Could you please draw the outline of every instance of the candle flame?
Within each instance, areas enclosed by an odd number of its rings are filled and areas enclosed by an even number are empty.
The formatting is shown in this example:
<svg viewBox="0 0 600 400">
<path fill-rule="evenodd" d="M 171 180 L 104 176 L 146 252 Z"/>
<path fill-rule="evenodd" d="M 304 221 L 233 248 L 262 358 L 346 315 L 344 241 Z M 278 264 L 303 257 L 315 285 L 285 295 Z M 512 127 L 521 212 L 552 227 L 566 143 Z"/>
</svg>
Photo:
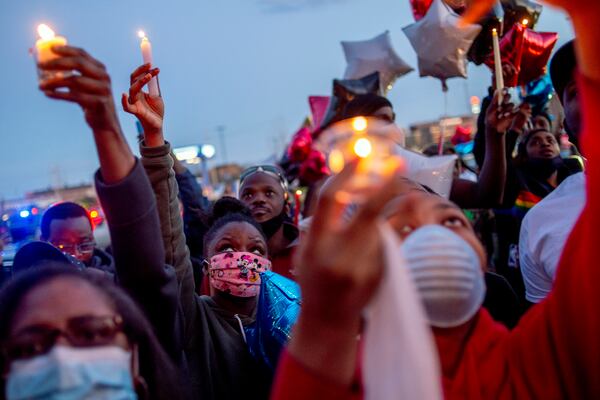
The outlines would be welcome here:
<svg viewBox="0 0 600 400">
<path fill-rule="evenodd" d="M 372 150 L 372 146 L 370 141 L 366 138 L 359 138 L 355 143 L 354 147 L 354 151 L 357 156 L 361 158 L 366 158 L 371 154 Z"/>
<path fill-rule="evenodd" d="M 367 129 L 368 123 L 365 117 L 357 117 L 353 119 L 352 124 L 354 130 L 360 132 L 364 131 Z"/>
<path fill-rule="evenodd" d="M 40 24 L 37 29 L 38 34 L 42 40 L 49 40 L 55 37 L 55 33 L 48 25 L 44 24 Z"/>
<path fill-rule="evenodd" d="M 297 189 L 299 190 L 295 190 L 297 191 L 295 192 L 297 196 L 301 196 L 303 192 L 301 191 L 303 190 Z"/>
<path fill-rule="evenodd" d="M 525 26 L 527 26 L 529 24 L 529 20 L 526 18 L 525 17 L 522 21 L 522 25 Z"/>
<path fill-rule="evenodd" d="M 145 32 L 143 30 L 139 30 L 137 34 L 140 39 L 145 39 L 147 38 Z"/>
<path fill-rule="evenodd" d="M 493 34 L 497 34 L 497 29 L 495 28 L 492 29 Z"/>
</svg>

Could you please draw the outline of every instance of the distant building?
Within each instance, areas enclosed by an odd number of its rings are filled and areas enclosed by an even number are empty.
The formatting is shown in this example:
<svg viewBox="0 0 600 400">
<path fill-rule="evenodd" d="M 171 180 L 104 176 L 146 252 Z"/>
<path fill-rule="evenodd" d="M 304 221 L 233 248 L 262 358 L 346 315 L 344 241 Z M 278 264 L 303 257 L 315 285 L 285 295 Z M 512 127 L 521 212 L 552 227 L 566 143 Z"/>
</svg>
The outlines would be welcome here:
<svg viewBox="0 0 600 400">
<path fill-rule="evenodd" d="M 409 131 L 406 138 L 406 147 L 413 150 L 420 151 L 432 144 L 438 144 L 442 134 L 445 142 L 449 142 L 456 131 L 456 127 L 460 125 L 471 128 L 472 132 L 476 132 L 477 122 L 477 115 L 470 115 L 452 117 L 426 122 L 414 124 L 409 127 Z"/>
</svg>

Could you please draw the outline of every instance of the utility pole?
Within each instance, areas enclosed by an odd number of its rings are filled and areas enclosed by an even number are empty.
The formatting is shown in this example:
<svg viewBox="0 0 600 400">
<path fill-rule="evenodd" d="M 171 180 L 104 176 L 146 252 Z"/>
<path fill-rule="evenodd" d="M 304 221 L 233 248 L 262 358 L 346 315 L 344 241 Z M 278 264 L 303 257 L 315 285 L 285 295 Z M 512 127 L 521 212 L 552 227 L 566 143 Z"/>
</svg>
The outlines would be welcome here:
<svg viewBox="0 0 600 400">
<path fill-rule="evenodd" d="M 226 143 L 225 138 L 225 126 L 223 125 L 218 125 L 216 129 L 219 136 L 219 140 L 221 149 L 222 159 L 223 163 L 225 164 L 228 162 L 227 151 Z"/>
</svg>

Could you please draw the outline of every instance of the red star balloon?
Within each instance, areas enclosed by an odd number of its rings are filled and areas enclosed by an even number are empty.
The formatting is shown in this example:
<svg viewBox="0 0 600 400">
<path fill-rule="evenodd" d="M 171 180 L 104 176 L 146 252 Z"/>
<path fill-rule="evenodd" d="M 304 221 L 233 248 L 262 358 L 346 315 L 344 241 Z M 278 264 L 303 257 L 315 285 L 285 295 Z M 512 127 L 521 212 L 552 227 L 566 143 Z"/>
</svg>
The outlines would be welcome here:
<svg viewBox="0 0 600 400">
<path fill-rule="evenodd" d="M 415 21 L 418 21 L 424 17 L 429 9 L 433 1 L 434 0 L 410 0 L 411 6 L 412 8 Z"/>
<path fill-rule="evenodd" d="M 411 6 L 415 20 L 418 21 L 424 17 L 427 13 L 433 2 L 433 0 L 410 0 Z M 467 4 L 467 0 L 444 0 L 444 2 L 452 8 L 456 13 L 462 14 L 466 8 Z"/>
<path fill-rule="evenodd" d="M 504 82 L 507 87 L 522 86 L 544 75 L 554 47 L 558 39 L 558 33 L 542 32 L 536 32 L 527 28 L 520 24 L 515 24 L 511 31 L 507 33 L 500 43 L 502 62 L 512 64 L 515 68 L 517 72 L 512 80 Z M 485 63 L 494 71 L 494 59 L 493 54 L 490 54 Z"/>
</svg>

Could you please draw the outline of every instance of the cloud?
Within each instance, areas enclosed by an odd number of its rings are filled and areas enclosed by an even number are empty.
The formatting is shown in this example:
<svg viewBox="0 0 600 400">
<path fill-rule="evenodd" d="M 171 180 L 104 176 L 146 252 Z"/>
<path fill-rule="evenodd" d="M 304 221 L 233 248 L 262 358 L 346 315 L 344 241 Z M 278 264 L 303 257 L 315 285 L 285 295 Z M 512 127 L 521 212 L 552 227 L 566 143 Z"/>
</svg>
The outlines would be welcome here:
<svg viewBox="0 0 600 400">
<path fill-rule="evenodd" d="M 258 0 L 258 4 L 265 12 L 274 13 L 283 13 L 301 11 L 307 9 L 319 7 L 330 4 L 346 2 L 348 0 Z"/>
</svg>

